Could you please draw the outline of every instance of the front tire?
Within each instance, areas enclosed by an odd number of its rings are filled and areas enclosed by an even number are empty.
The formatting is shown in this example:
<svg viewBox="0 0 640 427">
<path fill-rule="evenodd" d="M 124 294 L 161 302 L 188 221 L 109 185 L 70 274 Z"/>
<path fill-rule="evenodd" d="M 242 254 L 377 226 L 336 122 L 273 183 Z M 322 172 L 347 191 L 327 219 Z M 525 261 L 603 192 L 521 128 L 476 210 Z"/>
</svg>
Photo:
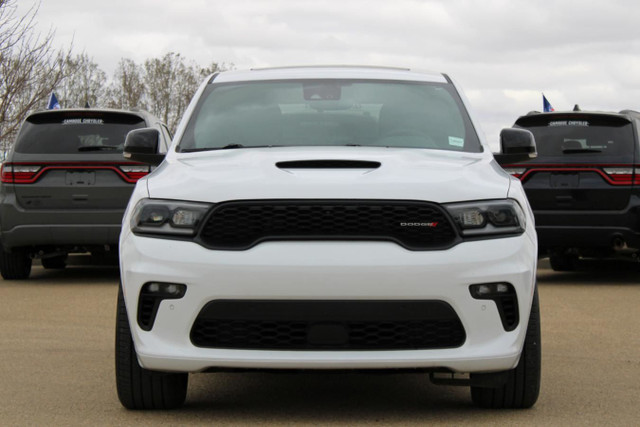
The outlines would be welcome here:
<svg viewBox="0 0 640 427">
<path fill-rule="evenodd" d="M 116 381 L 118 396 L 122 405 L 128 409 L 174 409 L 182 406 L 186 398 L 188 379 L 188 373 L 168 373 L 150 370 L 143 368 L 139 365 L 132 337 L 121 286 L 118 293 L 116 325 L 115 355 L 116 363 Z"/>
<path fill-rule="evenodd" d="M 32 261 L 27 251 L 19 248 L 14 249 L 10 252 L 5 251 L 0 243 L 0 273 L 5 280 L 24 280 L 28 278 L 30 274 L 32 265 Z"/>
<path fill-rule="evenodd" d="M 537 288 L 534 296 L 525 340 L 520 360 L 516 368 L 507 372 L 507 381 L 502 386 L 497 388 L 471 387 L 471 394 L 472 400 L 477 406 L 485 408 L 506 408 L 521 409 L 533 407 L 539 395 L 541 372 L 541 338 L 538 293 Z M 503 374 L 497 373 L 496 376 Z"/>
</svg>

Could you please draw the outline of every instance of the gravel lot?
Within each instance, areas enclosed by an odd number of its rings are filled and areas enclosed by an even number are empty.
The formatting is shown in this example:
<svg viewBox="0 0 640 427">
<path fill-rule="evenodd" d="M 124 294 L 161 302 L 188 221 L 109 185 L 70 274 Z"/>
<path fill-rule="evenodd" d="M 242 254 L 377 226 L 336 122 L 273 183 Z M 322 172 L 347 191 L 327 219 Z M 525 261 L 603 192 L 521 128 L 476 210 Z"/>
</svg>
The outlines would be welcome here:
<svg viewBox="0 0 640 427">
<path fill-rule="evenodd" d="M 133 412 L 123 409 L 117 400 L 114 378 L 113 342 L 118 274 L 117 268 L 77 266 L 58 271 L 34 268 L 31 280 L 23 282 L 0 281 L 0 425 L 364 425 L 483 424 L 540 425 L 638 425 L 640 415 L 640 264 L 616 262 L 591 262 L 574 273 L 553 273 L 544 262 L 538 272 L 542 316 L 543 350 L 543 375 L 541 395 L 534 409 L 523 411 L 487 411 L 473 408 L 466 388 L 432 386 L 425 375 L 321 374 L 191 374 L 187 405 L 177 412 Z"/>
</svg>

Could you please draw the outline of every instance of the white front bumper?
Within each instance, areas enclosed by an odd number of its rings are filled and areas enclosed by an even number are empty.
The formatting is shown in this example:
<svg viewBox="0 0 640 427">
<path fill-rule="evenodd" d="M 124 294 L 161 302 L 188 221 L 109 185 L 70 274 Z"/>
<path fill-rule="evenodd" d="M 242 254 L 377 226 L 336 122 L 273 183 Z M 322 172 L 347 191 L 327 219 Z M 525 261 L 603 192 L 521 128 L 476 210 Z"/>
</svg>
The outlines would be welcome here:
<svg viewBox="0 0 640 427">
<path fill-rule="evenodd" d="M 448 368 L 458 372 L 476 372 L 511 369 L 517 364 L 523 343 L 535 284 L 536 247 L 526 234 L 511 238 L 466 242 L 444 251 L 409 251 L 391 242 L 266 242 L 246 251 L 212 251 L 190 242 L 140 237 L 129 233 L 121 240 L 121 267 L 124 293 L 137 354 L 140 362 L 146 369 L 195 372 L 211 368 L 338 369 Z M 455 310 L 465 329 L 467 341 L 459 348 L 430 350 L 345 351 L 315 351 L 243 350 L 200 348 L 193 345 L 189 338 L 192 324 L 205 304 L 214 299 L 433 300 L 445 301 Z M 509 282 L 515 287 L 518 297 L 520 321 L 516 330 L 505 332 L 494 301 L 472 299 L 468 285 L 489 282 Z M 137 326 L 136 313 L 140 288 L 148 281 L 183 283 L 188 287 L 183 299 L 161 301 L 152 330 L 147 332 Z"/>
</svg>

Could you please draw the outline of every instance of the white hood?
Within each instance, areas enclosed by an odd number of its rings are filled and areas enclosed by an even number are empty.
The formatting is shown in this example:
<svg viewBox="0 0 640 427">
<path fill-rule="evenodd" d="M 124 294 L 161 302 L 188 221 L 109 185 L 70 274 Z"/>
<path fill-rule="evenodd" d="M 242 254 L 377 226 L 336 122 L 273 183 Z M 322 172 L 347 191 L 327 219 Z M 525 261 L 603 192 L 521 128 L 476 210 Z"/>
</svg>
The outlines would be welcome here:
<svg viewBox="0 0 640 427">
<path fill-rule="evenodd" d="M 151 175 L 147 182 L 149 197 L 209 202 L 215 203 L 228 200 L 273 199 L 387 199 L 432 201 L 438 203 L 507 197 L 509 186 L 509 176 L 497 167 L 488 166 L 494 159 L 489 155 L 418 149 L 356 147 L 294 147 L 290 148 L 258 148 L 219 150 L 189 154 L 170 154 L 163 165 Z M 278 161 L 343 160 L 379 162 L 379 168 L 335 169 L 284 169 L 277 166 Z"/>
</svg>

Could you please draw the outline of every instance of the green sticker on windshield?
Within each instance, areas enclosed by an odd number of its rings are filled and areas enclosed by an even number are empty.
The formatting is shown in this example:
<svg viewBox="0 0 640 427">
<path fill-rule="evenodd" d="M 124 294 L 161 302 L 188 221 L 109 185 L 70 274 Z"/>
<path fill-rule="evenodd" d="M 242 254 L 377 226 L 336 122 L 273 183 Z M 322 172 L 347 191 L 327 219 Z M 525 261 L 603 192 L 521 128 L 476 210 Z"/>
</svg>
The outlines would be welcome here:
<svg viewBox="0 0 640 427">
<path fill-rule="evenodd" d="M 451 146 L 459 147 L 463 147 L 464 145 L 464 139 L 462 138 L 449 136 L 448 139 L 450 147 Z"/>
</svg>

